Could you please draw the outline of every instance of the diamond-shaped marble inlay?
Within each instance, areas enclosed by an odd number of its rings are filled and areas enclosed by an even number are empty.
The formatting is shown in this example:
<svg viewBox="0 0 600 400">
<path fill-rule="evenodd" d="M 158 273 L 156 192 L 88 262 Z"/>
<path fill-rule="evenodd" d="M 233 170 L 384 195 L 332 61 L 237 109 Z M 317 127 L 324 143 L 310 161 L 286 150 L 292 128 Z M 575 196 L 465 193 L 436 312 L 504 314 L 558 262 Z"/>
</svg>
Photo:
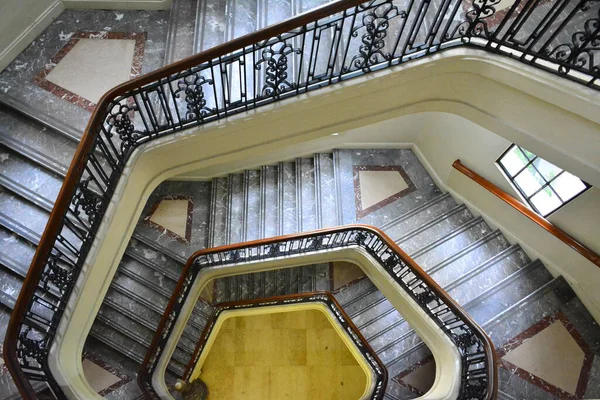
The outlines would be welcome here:
<svg viewBox="0 0 600 400">
<path fill-rule="evenodd" d="M 354 166 L 354 182 L 356 202 L 357 217 L 361 218 L 407 195 L 416 189 L 414 185 L 401 166 L 385 166 L 369 165 L 367 166 Z"/>
<path fill-rule="evenodd" d="M 72 92 L 94 103 L 98 102 L 104 93 L 110 89 L 130 79 L 131 66 L 133 61 L 135 40 L 114 40 L 80 39 L 73 48 L 56 66 L 47 76 L 47 80 Z"/>
<path fill-rule="evenodd" d="M 121 381 L 120 377 L 113 374 L 88 359 L 84 359 L 82 363 L 83 370 L 85 377 L 90 385 L 96 392 L 100 393 Z"/>
<path fill-rule="evenodd" d="M 561 399 L 569 400 L 582 398 L 586 390 L 594 357 L 593 352 L 574 326 L 562 312 L 557 312 L 539 321 L 504 345 L 498 352 L 502 366 L 517 376 L 535 385 Z"/>
<path fill-rule="evenodd" d="M 88 110 L 92 112 L 96 104 L 107 91 L 114 87 L 140 75 L 146 34 L 133 32 L 129 33 L 99 31 L 101 32 L 77 32 L 72 34 L 67 44 L 60 49 L 32 81 L 40 87 L 65 100 Z"/>
<path fill-rule="evenodd" d="M 413 371 L 401 378 L 401 381 L 406 384 L 413 388 L 417 389 L 419 393 L 423 394 L 430 390 L 435 380 L 436 367 L 434 359 L 430 361 L 425 363 Z"/>
<path fill-rule="evenodd" d="M 408 185 L 398 171 L 359 171 L 359 177 L 361 197 L 361 205 L 363 210 L 373 206 L 402 191 L 408 188 Z"/>
<path fill-rule="evenodd" d="M 191 215 L 192 203 L 190 199 L 184 198 L 179 198 L 175 199 L 163 199 L 155 206 L 150 214 L 146 219 L 155 227 L 162 230 L 167 230 L 171 234 L 183 240 L 189 241 L 191 226 Z"/>
<path fill-rule="evenodd" d="M 570 393 L 575 394 L 583 365 L 585 353 L 560 321 L 556 321 L 506 354 L 503 359 L 524 370 L 531 373 L 548 382 Z"/>
</svg>

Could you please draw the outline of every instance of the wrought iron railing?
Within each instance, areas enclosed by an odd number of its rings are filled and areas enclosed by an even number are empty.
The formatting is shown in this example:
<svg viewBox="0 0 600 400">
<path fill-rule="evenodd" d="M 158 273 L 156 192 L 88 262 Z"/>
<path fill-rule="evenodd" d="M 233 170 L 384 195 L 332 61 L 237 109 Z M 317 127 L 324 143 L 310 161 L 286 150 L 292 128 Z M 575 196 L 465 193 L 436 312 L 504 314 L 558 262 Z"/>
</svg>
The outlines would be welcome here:
<svg viewBox="0 0 600 400">
<path fill-rule="evenodd" d="M 234 310 L 246 310 L 269 307 L 298 304 L 322 304 L 329 310 L 332 316 L 361 354 L 363 361 L 369 368 L 374 376 L 373 383 L 370 393 L 370 399 L 382 399 L 387 381 L 387 371 L 384 365 L 346 313 L 331 293 L 322 291 L 308 293 L 285 295 L 259 299 L 226 302 L 218 304 L 209 319 L 196 346 L 193 354 L 187 366 L 182 381 L 188 382 L 206 347 L 208 339 L 212 334 L 217 321 L 223 312 Z M 138 382 L 143 392 L 149 397 L 157 397 L 147 374 L 149 364 L 143 364 L 138 374 Z M 148 359 L 148 363 L 154 363 L 157 361 Z M 173 297 L 177 297 L 175 292 Z"/>
<path fill-rule="evenodd" d="M 123 84 L 104 95 L 95 110 L 72 162 L 12 314 L 4 345 L 4 359 L 21 393 L 26 398 L 35 397 L 30 381 L 46 381 L 58 398 L 64 396 L 48 368 L 48 354 L 67 303 L 123 170 L 134 149 L 155 139 L 303 93 L 457 46 L 469 46 L 504 55 L 599 90 L 600 71 L 598 67 L 600 0 L 516 0 L 502 11 L 494 8 L 511 2 L 496 0 L 375 0 L 364 2 L 353 0 L 340 0 L 279 24 L 226 43 Z M 60 294 L 54 300 L 42 295 L 51 288 Z"/>
<path fill-rule="evenodd" d="M 398 289 L 407 293 L 430 319 L 435 322 L 458 349 L 461 357 L 461 377 L 459 399 L 494 399 L 497 393 L 497 369 L 494 346 L 482 329 L 403 251 L 379 229 L 362 225 L 350 225 L 342 227 L 279 237 L 200 251 L 190 257 L 181 275 L 173 295 L 158 326 L 156 333 L 138 373 L 138 383 L 149 398 L 160 398 L 154 388 L 152 382 L 160 357 L 171 337 L 173 330 L 198 274 L 204 269 L 271 260 L 322 253 L 327 250 L 360 249 L 368 253 L 397 285 Z M 382 392 L 376 392 L 376 396 L 384 396 Z"/>
</svg>

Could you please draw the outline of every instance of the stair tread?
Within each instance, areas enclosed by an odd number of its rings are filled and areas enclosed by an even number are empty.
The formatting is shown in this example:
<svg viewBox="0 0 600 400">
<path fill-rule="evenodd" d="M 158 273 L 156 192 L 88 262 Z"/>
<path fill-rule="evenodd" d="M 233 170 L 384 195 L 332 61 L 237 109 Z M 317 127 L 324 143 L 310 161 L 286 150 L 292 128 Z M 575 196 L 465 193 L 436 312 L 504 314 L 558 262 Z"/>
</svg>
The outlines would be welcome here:
<svg viewBox="0 0 600 400">
<path fill-rule="evenodd" d="M 0 144 L 0 175 L 4 179 L 14 183 L 27 190 L 36 194 L 47 201 L 49 204 L 53 204 L 62 185 L 62 179 L 51 172 L 29 161 L 15 152 Z"/>
<path fill-rule="evenodd" d="M 9 147 L 21 152 L 26 151 L 35 153 L 55 168 L 61 169 L 65 174 L 77 147 L 77 143 L 72 140 L 61 135 L 33 120 L 5 108 L 0 108 L 0 141 Z"/>
</svg>

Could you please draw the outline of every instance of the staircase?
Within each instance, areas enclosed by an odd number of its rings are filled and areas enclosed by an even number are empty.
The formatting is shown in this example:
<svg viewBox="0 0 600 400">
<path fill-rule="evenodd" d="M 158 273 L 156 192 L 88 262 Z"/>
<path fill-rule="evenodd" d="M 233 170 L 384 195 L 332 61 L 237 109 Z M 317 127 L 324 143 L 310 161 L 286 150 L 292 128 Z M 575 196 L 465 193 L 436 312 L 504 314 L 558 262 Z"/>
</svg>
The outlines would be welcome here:
<svg viewBox="0 0 600 400">
<path fill-rule="evenodd" d="M 489 226 L 482 217 L 474 215 L 468 208 L 437 188 L 410 150 L 335 150 L 213 179 L 209 182 L 165 182 L 151 195 L 90 333 L 89 346 L 105 346 L 135 363 L 141 362 L 186 259 L 198 249 L 355 222 L 351 167 L 366 160 L 384 164 L 402 164 L 418 187 L 412 201 L 398 201 L 362 219 L 381 228 L 459 302 L 490 334 L 499 348 L 535 321 L 559 311 L 575 313 L 589 326 L 598 328 L 562 277 L 553 278 L 539 260 L 530 260 L 521 247 L 508 241 L 500 231 Z M 17 110 L 2 105 L 0 113 L 0 239 L 3 244 L 0 252 L 2 317 L 5 321 L 14 303 L 65 173 L 67 164 L 76 146 L 75 141 L 57 130 L 25 116 Z M 398 378 L 420 366 L 431 357 L 429 350 L 377 288 L 366 277 L 336 292 L 337 299 L 388 368 L 390 378 L 387 391 L 389 400 L 417 397 L 418 391 L 408 389 Z M 214 283 L 212 303 L 332 289 L 329 263 L 221 278 Z M 193 246 L 174 240 L 146 223 L 144 219 L 153 203 L 165 196 L 191 195 L 194 201 Z M 213 307 L 210 301 L 199 301 L 168 367 L 174 377 L 181 376 Z"/>
<path fill-rule="evenodd" d="M 438 188 L 410 150 L 341 150 L 300 158 L 216 178 L 209 182 L 163 182 L 150 197 L 100 310 L 86 344 L 86 352 L 100 355 L 107 364 L 125 366 L 133 378 L 136 365 L 142 361 L 184 264 L 193 251 L 200 249 L 356 222 L 353 165 L 402 165 L 418 187 L 410 202 L 401 199 L 358 221 L 380 227 L 440 284 L 487 331 L 499 349 L 537 321 L 564 313 L 597 352 L 600 347 L 600 329 L 562 277 L 553 277 L 539 260 L 531 260 L 519 244 L 509 242 L 502 233 Z M 4 339 L 6 324 L 78 142 L 79 132 L 64 124 L 37 119 L 21 105 L 0 96 L 0 340 Z M 386 394 L 388 399 L 416 398 L 424 390 L 408 384 L 403 378 L 430 363 L 431 353 L 398 312 L 368 279 L 362 279 L 334 292 L 337 299 L 388 368 L 390 377 Z M 325 3 L 321 1 L 256 0 L 247 2 L 202 2 L 174 0 L 165 58 L 168 63 Z M 181 376 L 215 303 L 277 295 L 333 289 L 330 264 L 316 264 L 282 270 L 220 278 L 215 282 L 211 298 L 198 302 L 169 365 L 168 383 Z M 194 220 L 190 244 L 175 240 L 143 221 L 156 200 L 168 195 L 194 197 Z M 506 368 L 499 369 L 503 398 L 554 398 L 547 391 L 533 388 Z M 0 375 L 0 399 L 16 396 L 9 376 Z M 121 393 L 124 398 L 133 398 L 140 393 L 134 383 Z M 587 397 L 597 394 L 600 386 L 590 381 Z"/>
</svg>

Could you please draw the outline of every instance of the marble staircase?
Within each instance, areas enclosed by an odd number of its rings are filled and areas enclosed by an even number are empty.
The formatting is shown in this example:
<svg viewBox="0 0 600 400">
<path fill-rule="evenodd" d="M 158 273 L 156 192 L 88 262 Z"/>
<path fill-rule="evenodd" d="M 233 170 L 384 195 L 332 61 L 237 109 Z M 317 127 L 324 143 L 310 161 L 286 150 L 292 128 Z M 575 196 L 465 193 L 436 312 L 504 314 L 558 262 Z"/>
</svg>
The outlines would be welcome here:
<svg viewBox="0 0 600 400">
<path fill-rule="evenodd" d="M 533 327 L 565 317 L 590 348 L 592 363 L 586 383 L 575 396 L 540 384 L 508 366 L 500 367 L 501 399 L 599 398 L 600 394 L 600 361 L 594 355 L 600 352 L 600 329 L 563 278 L 553 277 L 539 260 L 531 260 L 518 243 L 511 242 L 497 229 L 437 187 L 411 150 L 348 150 L 338 149 L 217 177 L 208 182 L 166 181 L 149 198 L 86 342 L 86 351 L 130 374 L 133 382 L 110 395 L 114 398 L 134 398 L 140 394 L 135 384 L 135 370 L 144 356 L 185 262 L 195 250 L 358 222 L 380 227 L 437 281 L 487 331 L 498 348 L 505 351 L 514 338 Z M 0 91 L 0 341 L 4 339 L 6 325 L 81 134 L 89 113 L 59 99 L 47 100 L 51 95 L 32 88 L 25 70 L 13 69 L 4 80 L 21 89 L 13 98 Z M 341 288 L 332 287 L 332 268 L 326 263 L 282 270 L 226 277 L 214 282 L 210 296 L 198 302 L 169 365 L 168 382 L 181 375 L 215 303 L 318 290 L 331 290 L 388 368 L 390 378 L 385 398 L 392 400 L 414 398 L 427 389 L 427 379 L 414 379 L 414 375 L 431 375 L 431 353 L 398 312 L 366 277 Z M 164 54 L 166 64 L 323 4 L 324 0 L 270 0 L 220 1 L 174 0 Z M 354 166 L 401 166 L 413 182 L 416 190 L 362 217 L 358 218 Z M 59 27 L 53 26 L 44 40 L 33 47 L 38 64 L 48 61 L 36 52 L 43 47 L 50 58 L 61 45 L 56 38 L 69 23 L 71 31 L 111 26 L 121 31 L 143 24 L 127 15 L 121 20 L 111 12 L 70 12 Z M 191 199 L 193 204 L 189 241 L 177 240 L 146 221 L 160 199 L 180 196 Z M 159 67 L 159 40 L 151 40 L 143 72 Z M 16 398 L 10 376 L 0 373 L 0 398 Z M 164 24 L 143 22 L 146 30 L 165 29 Z"/>
<path fill-rule="evenodd" d="M 501 233 L 436 186 L 410 150 L 334 150 L 221 177 L 208 182 L 164 182 L 150 197 L 90 333 L 89 345 L 103 346 L 135 363 L 142 360 L 186 259 L 198 249 L 355 222 L 355 189 L 351 185 L 354 165 L 402 165 L 417 190 L 357 221 L 379 226 L 439 283 L 488 331 L 499 348 L 523 330 L 523 325 L 562 310 L 585 322 L 579 331 L 594 332 L 599 329 L 563 278 L 552 277 L 539 260 L 531 260 L 519 245 L 508 241 Z M 76 145 L 69 136 L 4 105 L 0 110 L 0 234 L 3 245 L 0 255 L 2 322 L 8 318 Z M 388 368 L 390 378 L 386 395 L 390 400 L 417 397 L 418 389 L 403 384 L 402 378 L 430 361 L 430 352 L 398 312 L 366 277 L 335 291 L 336 297 Z M 175 377 L 181 375 L 215 303 L 318 290 L 333 290 L 330 264 L 320 264 L 281 270 L 227 277 L 214 281 L 211 301 L 199 301 L 168 367 Z M 191 243 L 184 243 L 147 223 L 148 214 L 157 200 L 184 195 L 194 202 Z M 502 388 L 506 395 L 519 395 L 511 387 Z"/>
</svg>

